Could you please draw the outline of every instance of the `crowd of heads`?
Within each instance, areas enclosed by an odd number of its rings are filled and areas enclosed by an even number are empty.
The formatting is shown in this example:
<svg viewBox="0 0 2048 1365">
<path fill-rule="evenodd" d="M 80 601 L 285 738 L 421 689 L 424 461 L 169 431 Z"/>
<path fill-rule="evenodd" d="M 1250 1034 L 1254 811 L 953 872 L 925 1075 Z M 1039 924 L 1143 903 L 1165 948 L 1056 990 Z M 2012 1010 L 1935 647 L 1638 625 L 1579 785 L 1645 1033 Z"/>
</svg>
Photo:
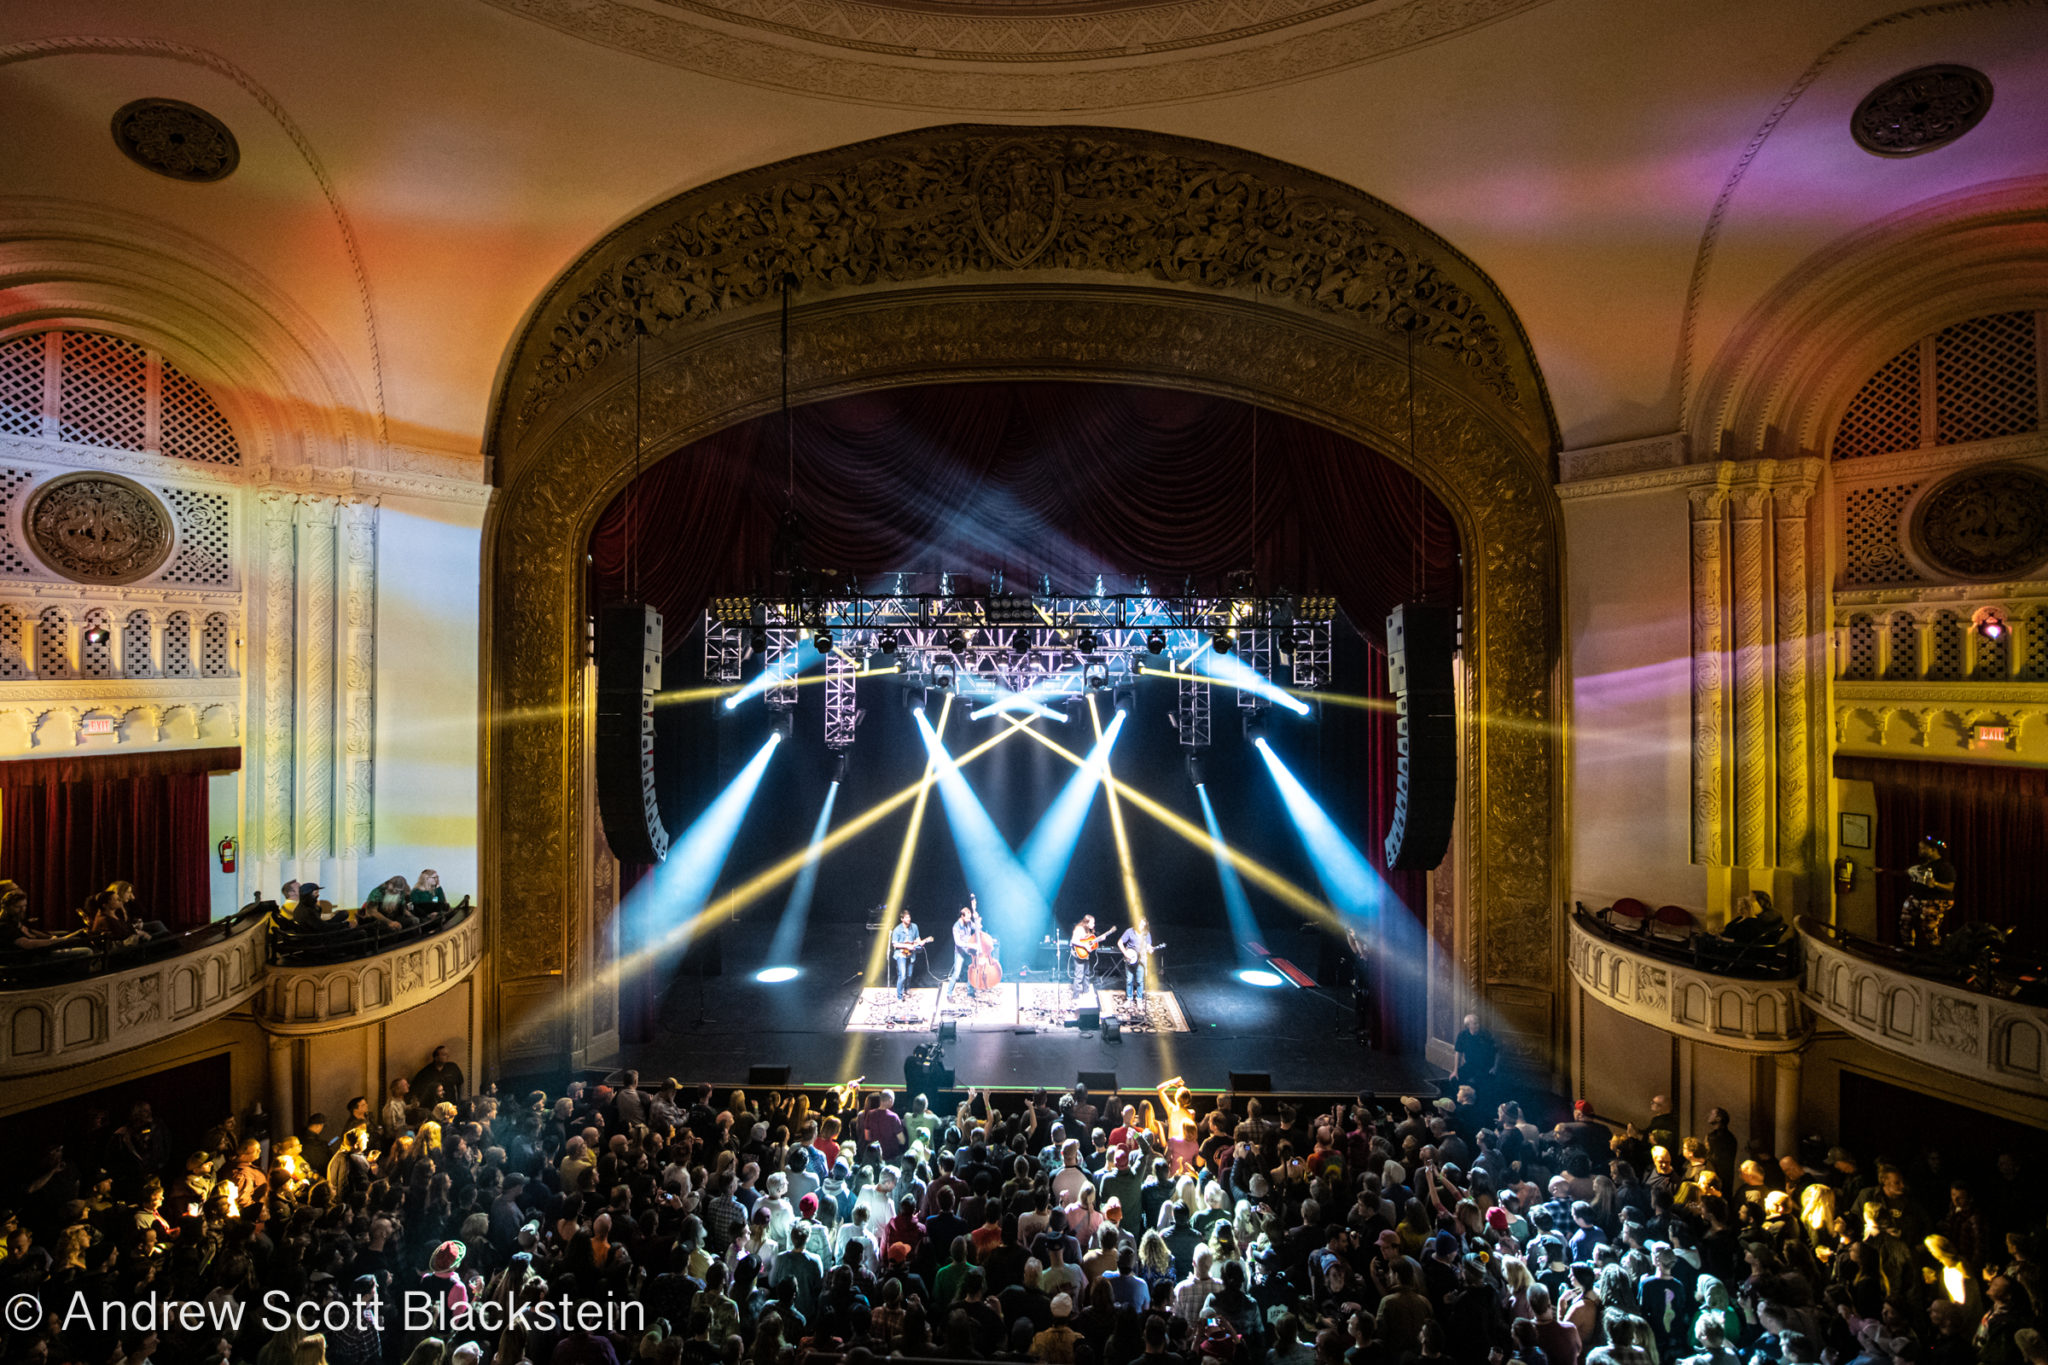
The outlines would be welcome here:
<svg viewBox="0 0 2048 1365">
<path fill-rule="evenodd" d="M 0 1293 L 36 1295 L 46 1316 L 32 1331 L 11 1320 L 6 1360 L 269 1365 L 792 1365 L 813 1355 L 1129 1365 L 1868 1365 L 2043 1365 L 2034 1320 L 2045 1286 L 2034 1253 L 2045 1208 L 2017 1150 L 1978 1170 L 1957 1170 L 1934 1151 L 1890 1155 L 1841 1147 L 1778 1154 L 1743 1142 L 1716 1109 L 1698 1134 L 1681 1134 L 1660 1097 L 1647 1124 L 1614 1128 L 1580 1109 L 1544 1130 L 1514 1101 L 1460 1087 L 1455 1098 L 1302 1102 L 1195 1096 L 1176 1081 L 1145 1095 L 971 1092 L 956 1106 L 850 1086 L 826 1093 L 762 1093 L 614 1079 L 516 1095 L 470 1088 L 443 1048 L 420 1071 L 291 1131 L 256 1114 L 193 1135 L 163 1132 L 146 1105 L 15 1163 L 8 1186 Z M 104 1300 L 386 1306 L 340 1327 L 205 1326 L 119 1331 L 64 1321 L 60 1307 L 81 1293 Z M 513 1310 L 547 1304 L 638 1305 L 603 1323 Z M 422 1295 L 460 1311 L 410 1326 L 396 1300 Z"/>
<path fill-rule="evenodd" d="M 273 915 L 282 927 L 294 933 L 327 933 L 386 934 L 430 927 L 448 914 L 450 907 L 437 870 L 425 869 L 412 881 L 398 874 L 375 886 L 354 911 L 342 910 L 320 896 L 324 888 L 312 881 L 287 881 L 282 887 Z"/>
</svg>

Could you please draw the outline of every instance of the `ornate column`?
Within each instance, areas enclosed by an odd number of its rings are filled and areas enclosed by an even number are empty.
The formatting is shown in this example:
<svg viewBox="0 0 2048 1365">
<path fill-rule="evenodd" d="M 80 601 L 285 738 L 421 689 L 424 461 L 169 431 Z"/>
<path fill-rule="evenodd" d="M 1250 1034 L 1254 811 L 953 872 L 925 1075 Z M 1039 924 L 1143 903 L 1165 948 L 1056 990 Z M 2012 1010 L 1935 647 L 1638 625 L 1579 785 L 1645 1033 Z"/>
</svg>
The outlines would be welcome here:
<svg viewBox="0 0 2048 1365">
<path fill-rule="evenodd" d="M 261 638 L 260 769 L 249 786 L 249 804 L 258 813 L 261 841 L 257 848 L 264 865 L 254 871 L 254 885 L 272 887 L 282 883 L 281 867 L 295 849 L 293 822 L 296 619 L 296 495 L 277 491 L 260 492 L 262 597 L 258 613 Z M 160 614 L 154 627 L 157 665 L 161 673 L 163 620 Z"/>
<path fill-rule="evenodd" d="M 1771 712 L 1772 690 L 1766 669 L 1769 585 L 1765 548 L 1768 489 L 1751 487 L 1738 490 L 1733 499 L 1731 596 L 1734 640 L 1736 809 L 1735 865 L 1753 869 L 1771 864 Z"/>
<path fill-rule="evenodd" d="M 337 601 L 336 529 L 337 499 L 330 496 L 305 496 L 297 508 L 299 547 L 297 784 L 297 864 L 301 878 L 328 879 L 328 863 L 335 858 L 335 677 Z"/>
<path fill-rule="evenodd" d="M 1775 554 L 1775 628 L 1777 815 L 1775 862 L 1782 867 L 1803 868 L 1811 855 L 1813 775 L 1816 761 L 1812 750 L 1811 701 L 1814 680 L 1825 664 L 1824 639 L 1812 623 L 1808 561 L 1810 486 L 1801 484 L 1774 489 L 1772 534 Z"/>
<path fill-rule="evenodd" d="M 1773 1109 L 1773 1150 L 1780 1154 L 1798 1151 L 1799 1104 L 1801 1091 L 1802 1053 L 1797 1050 L 1775 1054 Z"/>
<path fill-rule="evenodd" d="M 1689 495 L 1691 522 L 1693 741 L 1693 861 L 1711 866 L 1725 863 L 1723 757 L 1726 716 L 1726 625 L 1723 607 L 1725 566 L 1723 512 L 1728 497 L 1726 488 L 1716 485 L 1693 489 Z"/>
<path fill-rule="evenodd" d="M 352 900 L 356 896 L 355 875 L 359 861 L 372 852 L 376 562 L 377 499 L 370 497 L 349 500 L 342 509 L 342 586 L 341 851 L 347 862 L 342 879 Z"/>
</svg>

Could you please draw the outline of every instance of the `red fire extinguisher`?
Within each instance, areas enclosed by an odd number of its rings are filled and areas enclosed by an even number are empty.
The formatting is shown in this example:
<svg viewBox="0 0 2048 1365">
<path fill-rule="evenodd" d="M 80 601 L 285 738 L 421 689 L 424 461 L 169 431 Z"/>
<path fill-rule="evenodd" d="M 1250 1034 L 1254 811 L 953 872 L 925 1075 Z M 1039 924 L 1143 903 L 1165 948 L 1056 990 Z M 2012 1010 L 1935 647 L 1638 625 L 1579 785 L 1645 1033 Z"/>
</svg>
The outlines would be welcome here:
<svg viewBox="0 0 2048 1365">
<path fill-rule="evenodd" d="M 223 837 L 216 846 L 222 873 L 232 873 L 236 871 L 237 842 L 231 834 Z"/>
</svg>

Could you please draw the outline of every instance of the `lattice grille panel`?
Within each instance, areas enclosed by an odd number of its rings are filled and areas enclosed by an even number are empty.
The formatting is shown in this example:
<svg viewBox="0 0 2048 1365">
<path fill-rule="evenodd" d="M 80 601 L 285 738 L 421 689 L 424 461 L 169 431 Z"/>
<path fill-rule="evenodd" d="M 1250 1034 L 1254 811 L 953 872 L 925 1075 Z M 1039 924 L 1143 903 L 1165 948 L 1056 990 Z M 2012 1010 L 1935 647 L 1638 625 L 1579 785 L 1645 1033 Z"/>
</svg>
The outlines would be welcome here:
<svg viewBox="0 0 2048 1365">
<path fill-rule="evenodd" d="M 79 651 L 81 676 L 89 678 L 103 678 L 114 676 L 114 645 L 109 614 L 104 610 L 95 608 L 87 612 L 82 620 Z M 87 638 L 88 634 L 95 631 L 104 632 L 104 637 L 96 641 Z"/>
<path fill-rule="evenodd" d="M 129 677 L 150 677 L 154 672 L 151 651 L 152 620 L 147 612 L 138 610 L 130 613 L 124 623 L 122 635 L 122 673 Z"/>
<path fill-rule="evenodd" d="M 25 650 L 26 628 L 22 617 L 12 608 L 0 607 L 0 678 L 23 679 L 31 676 Z"/>
<path fill-rule="evenodd" d="M 1849 459 L 1917 448 L 1921 445 L 1921 377 L 1919 344 L 1915 343 L 1882 365 L 1860 389 L 1841 420 L 1833 449 L 1834 459 Z"/>
<path fill-rule="evenodd" d="M 1936 409 L 1936 444 L 1947 445 L 2033 431 L 2039 424 L 2039 402 L 2033 314 L 2027 311 L 1984 316 L 1946 328 L 1935 335 Z"/>
<path fill-rule="evenodd" d="M 184 612 L 174 612 L 166 621 L 163 646 L 164 664 L 164 675 L 168 677 L 188 677 L 193 675 L 190 617 Z"/>
<path fill-rule="evenodd" d="M 1917 677 L 1918 665 L 1918 635 L 1917 624 L 1909 614 L 1901 613 L 1892 617 L 1887 624 L 1887 678 L 1894 680 L 1910 680 Z"/>
<path fill-rule="evenodd" d="M 162 454 L 188 460 L 225 465 L 239 465 L 241 456 L 232 428 L 204 389 L 169 363 L 163 362 L 160 446 Z"/>
<path fill-rule="evenodd" d="M 1963 675 L 1963 622 L 1953 612 L 1937 612 L 1931 624 L 1930 659 L 1927 676 L 1930 680 L 1945 681 L 1960 680 Z"/>
<path fill-rule="evenodd" d="M 211 613 L 205 619 L 201 634 L 200 666 L 202 677 L 233 677 L 230 654 L 230 635 L 228 618 L 222 613 Z"/>
<path fill-rule="evenodd" d="M 0 433 L 32 437 L 40 436 L 44 393 L 44 340 L 41 335 L 17 337 L 0 344 Z"/>
<path fill-rule="evenodd" d="M 44 678 L 64 678 L 72 676 L 68 652 L 69 620 L 65 613 L 57 608 L 46 608 L 38 619 L 35 632 L 35 663 L 38 676 Z"/>
<path fill-rule="evenodd" d="M 1877 634 L 1875 622 L 1868 616 L 1859 615 L 1851 618 L 1848 628 L 1848 650 L 1842 673 L 1843 678 L 1855 680 L 1866 680 L 1874 678 L 1877 666 Z"/>
<path fill-rule="evenodd" d="M 2031 681 L 2048 681 L 2048 610 L 2036 610 L 2028 619 L 2025 632 L 2025 648 L 2021 665 L 2021 678 Z"/>
<path fill-rule="evenodd" d="M 2005 681 L 2009 675 L 2011 654 L 2009 634 L 2002 634 L 1996 639 L 1987 638 L 1979 631 L 1976 635 L 1972 678 L 1982 681 Z"/>
<path fill-rule="evenodd" d="M 206 586 L 230 586 L 234 579 L 230 550 L 228 498 L 222 494 L 170 487 L 162 491 L 177 524 L 177 547 L 173 559 L 161 575 L 162 582 Z"/>
<path fill-rule="evenodd" d="M 0 468 L 0 575 L 27 575 L 36 571 L 21 546 L 16 542 L 10 529 L 11 521 L 10 516 L 17 498 L 34 476 L 30 471 L 10 468 Z"/>
<path fill-rule="evenodd" d="M 1911 483 L 1850 490 L 1845 500 L 1846 546 L 1844 576 L 1847 584 L 1876 585 L 1916 582 L 1920 578 L 1903 554 L 1900 512 L 1919 484 Z"/>
<path fill-rule="evenodd" d="M 144 447 L 146 432 L 147 351 L 142 346 L 100 333 L 66 332 L 62 345 L 59 432 L 61 440 L 97 446 L 140 450 Z"/>
</svg>

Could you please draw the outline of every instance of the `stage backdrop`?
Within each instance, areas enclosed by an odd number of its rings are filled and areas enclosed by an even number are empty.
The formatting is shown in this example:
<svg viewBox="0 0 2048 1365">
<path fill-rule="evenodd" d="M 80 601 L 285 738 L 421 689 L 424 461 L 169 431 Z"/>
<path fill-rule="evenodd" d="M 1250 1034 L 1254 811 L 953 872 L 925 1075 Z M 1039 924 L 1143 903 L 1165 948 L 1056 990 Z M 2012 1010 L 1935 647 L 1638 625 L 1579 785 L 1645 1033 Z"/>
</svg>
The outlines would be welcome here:
<svg viewBox="0 0 2048 1365">
<path fill-rule="evenodd" d="M 1457 600 L 1459 541 L 1447 511 L 1411 475 L 1366 448 L 1318 427 L 1224 399 L 1146 388 L 1078 383 L 934 385 L 871 393 L 797 410 L 787 433 L 779 415 L 732 427 L 652 465 L 601 519 L 592 539 L 592 602 L 642 597 L 666 617 L 670 687 L 699 675 L 698 618 L 713 593 L 768 590 L 783 513 L 793 505 L 811 569 L 850 573 L 879 588 L 891 572 L 966 574 L 977 591 L 1000 569 L 1012 591 L 1032 591 L 1043 573 L 1056 591 L 1085 592 L 1098 575 L 1148 575 L 1155 590 L 1220 589 L 1230 571 L 1252 566 L 1262 587 L 1335 594 L 1359 634 L 1340 649 L 1339 684 L 1345 691 L 1383 698 L 1387 684 L 1379 645 L 1387 612 L 1404 599 Z M 1377 866 L 1393 800 L 1393 724 L 1387 712 L 1328 707 L 1319 726 L 1292 727 L 1276 712 L 1274 744 Z M 1228 838 L 1315 884 L 1287 834 L 1256 752 L 1237 737 L 1231 694 L 1219 688 L 1212 792 Z M 1421 1045 L 1423 877 L 1392 874 L 1390 904 L 1413 909 L 1389 917 L 1381 960 L 1383 1033 L 1391 1044 Z M 697 810 L 758 743 L 698 707 L 662 727 L 693 776 L 677 800 Z M 1116 760 L 1124 774 L 1178 765 L 1177 744 L 1155 712 L 1172 709 L 1170 684 L 1150 685 Z M 756 810 L 774 810 L 778 852 L 801 842 L 824 783 L 762 792 Z M 1057 769 L 1027 784 L 997 780 L 992 769 L 976 788 L 1018 793 L 990 811 L 1015 845 L 1024 813 L 1040 811 Z M 921 761 L 916 742 L 889 743 L 870 688 L 856 773 Z M 1207 877 L 1208 893 L 1193 903 L 1214 906 L 1214 871 L 1181 847 L 1170 864 Z M 771 769 L 771 789 L 817 765 L 794 756 Z M 1169 770 L 1145 781 L 1156 796 L 1172 780 L 1197 821 L 1187 781 Z M 1152 917 L 1171 920 L 1176 888 L 1160 885 Z M 1006 764 L 1051 758 L 1025 740 Z M 818 689 L 807 689 L 798 734 L 806 734 Z M 734 853 L 734 868 L 744 869 L 758 823 Z M 1084 841 L 1075 874 L 1100 865 Z M 951 863 L 937 844 L 919 869 Z M 857 782 L 843 796 L 852 811 L 862 806 Z M 1170 866 L 1150 858 L 1140 842 L 1140 870 Z M 944 820 L 933 818 L 925 838 L 944 838 Z M 1284 940 L 1274 950 L 1299 955 L 1304 947 Z"/>
</svg>

